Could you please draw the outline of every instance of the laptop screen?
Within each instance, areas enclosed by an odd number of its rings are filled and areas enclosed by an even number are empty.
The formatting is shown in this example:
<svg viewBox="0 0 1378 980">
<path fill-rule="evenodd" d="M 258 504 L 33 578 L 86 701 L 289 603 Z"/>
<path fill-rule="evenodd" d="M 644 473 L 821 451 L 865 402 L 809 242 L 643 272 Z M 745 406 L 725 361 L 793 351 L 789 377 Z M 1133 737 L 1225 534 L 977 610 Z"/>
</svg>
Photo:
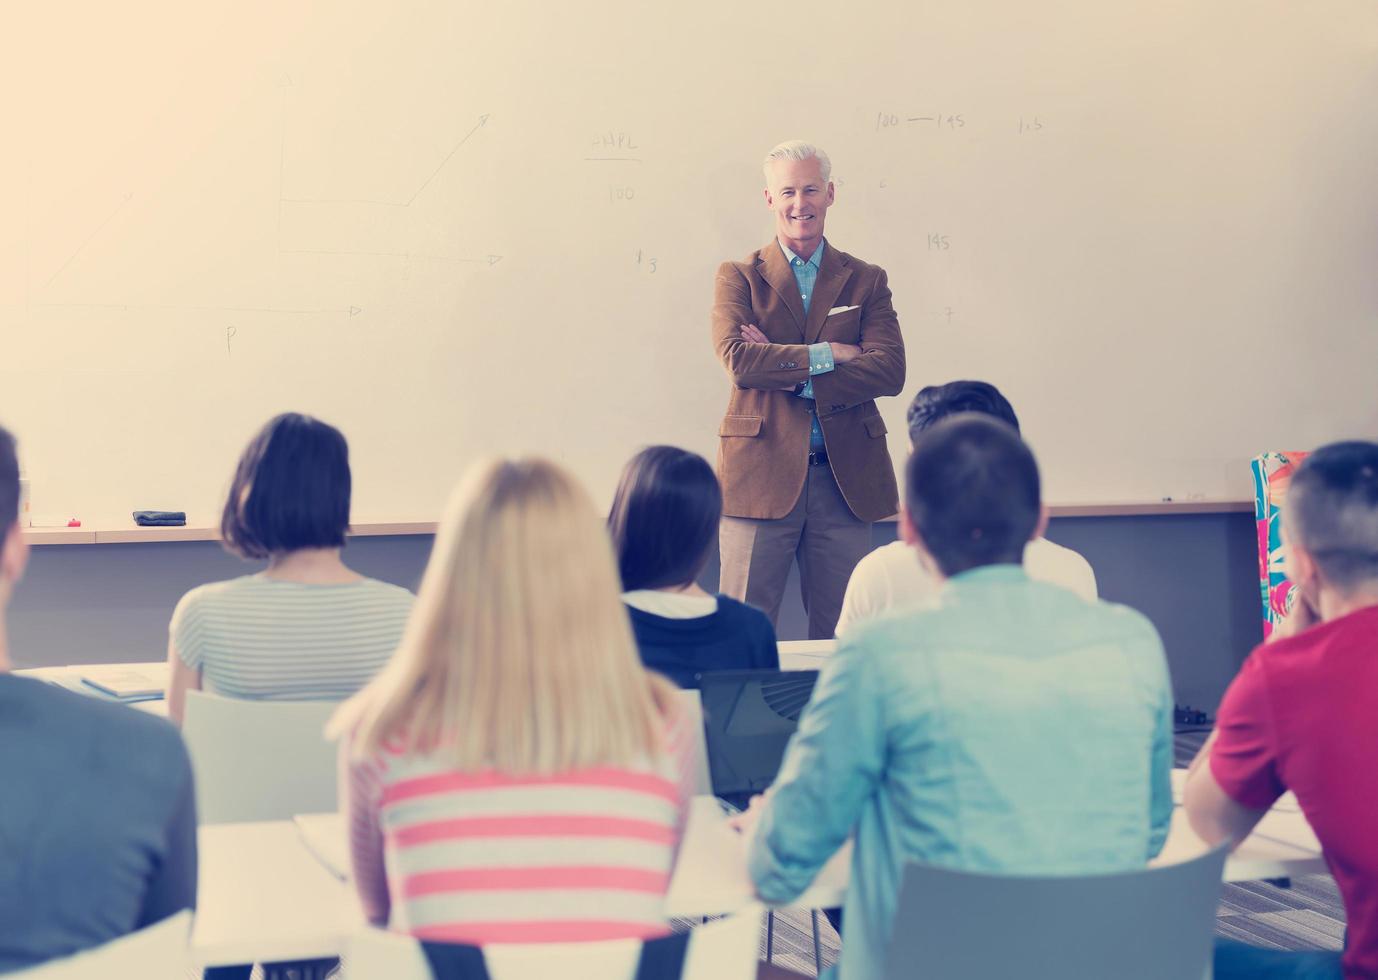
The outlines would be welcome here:
<svg viewBox="0 0 1378 980">
<path fill-rule="evenodd" d="M 768 787 L 778 773 L 788 741 L 796 729 L 800 715 L 810 699 L 819 672 L 815 671 L 754 670 L 710 672 L 698 674 L 703 713 L 709 768 L 715 796 L 757 793 Z"/>
</svg>

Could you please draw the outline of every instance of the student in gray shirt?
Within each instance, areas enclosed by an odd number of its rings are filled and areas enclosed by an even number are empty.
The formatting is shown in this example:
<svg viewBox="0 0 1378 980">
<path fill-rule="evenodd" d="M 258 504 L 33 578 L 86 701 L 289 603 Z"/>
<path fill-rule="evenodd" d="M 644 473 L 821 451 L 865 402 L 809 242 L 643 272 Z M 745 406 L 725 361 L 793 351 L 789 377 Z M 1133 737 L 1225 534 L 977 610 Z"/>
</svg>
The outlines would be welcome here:
<svg viewBox="0 0 1378 980">
<path fill-rule="evenodd" d="M 341 432 L 323 421 L 293 412 L 273 417 L 250 442 L 240 457 L 224 508 L 220 535 L 226 549 L 244 558 L 268 562 L 262 572 L 197 587 L 183 596 L 173 613 L 169 634 L 168 717 L 182 724 L 187 690 L 206 690 L 224 697 L 266 700 L 342 700 L 355 694 L 386 664 L 399 643 L 415 598 L 407 589 L 360 575 L 345 564 L 341 555 L 349 525 L 352 485 L 347 442 Z"/>
<path fill-rule="evenodd" d="M 119 704 L 104 702 L 10 673 L 4 611 L 26 564 L 28 548 L 18 525 L 18 468 L 13 437 L 0 427 L 0 974 L 94 947 L 194 906 L 197 874 L 196 821 L 190 761 L 179 735 L 166 721 Z"/>
</svg>

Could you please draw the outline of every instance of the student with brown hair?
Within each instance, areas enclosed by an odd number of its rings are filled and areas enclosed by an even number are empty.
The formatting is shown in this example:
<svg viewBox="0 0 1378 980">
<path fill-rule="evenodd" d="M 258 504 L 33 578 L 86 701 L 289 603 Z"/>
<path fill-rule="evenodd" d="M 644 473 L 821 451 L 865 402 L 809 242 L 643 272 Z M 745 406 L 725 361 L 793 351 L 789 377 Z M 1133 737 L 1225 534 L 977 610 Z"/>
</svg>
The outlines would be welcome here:
<svg viewBox="0 0 1378 980">
<path fill-rule="evenodd" d="M 251 441 L 240 458 L 222 515 L 221 534 L 224 547 L 243 558 L 268 561 L 264 571 L 194 588 L 180 600 L 170 622 L 168 708 L 171 719 L 181 724 L 186 690 L 206 689 L 227 697 L 279 700 L 342 700 L 359 690 L 386 662 L 399 641 L 414 598 L 406 589 L 362 576 L 348 567 L 341 558 L 350 516 L 351 480 L 347 442 L 336 428 L 309 416 L 289 412 L 272 418 Z"/>
<path fill-rule="evenodd" d="M 716 542 L 722 511 L 722 496 L 717 478 L 705 458 L 671 446 L 652 446 L 640 452 L 627 464 L 616 492 L 609 520 L 626 603 L 643 664 L 675 681 L 682 688 L 697 688 L 697 673 L 733 669 L 779 669 L 778 651 L 773 627 L 764 612 L 724 595 L 710 595 L 697 584 Z"/>
</svg>

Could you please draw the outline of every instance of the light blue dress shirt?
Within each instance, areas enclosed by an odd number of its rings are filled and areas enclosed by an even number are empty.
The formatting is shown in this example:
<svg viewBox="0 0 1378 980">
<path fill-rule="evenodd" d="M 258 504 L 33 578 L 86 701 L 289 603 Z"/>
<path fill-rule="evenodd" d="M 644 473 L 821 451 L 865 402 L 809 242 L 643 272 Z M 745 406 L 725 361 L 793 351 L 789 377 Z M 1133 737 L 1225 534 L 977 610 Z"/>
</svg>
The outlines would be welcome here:
<svg viewBox="0 0 1378 980">
<path fill-rule="evenodd" d="M 777 239 L 780 247 L 793 272 L 800 291 L 805 315 L 808 313 L 826 241 L 821 241 L 809 260 L 802 259 L 782 242 Z M 809 345 L 809 364 L 810 376 L 831 372 L 835 366 L 830 343 L 822 342 Z M 826 447 L 821 427 L 815 410 L 811 415 L 810 450 L 815 452 L 824 451 Z M 799 397 L 814 400 L 811 378 L 799 392 Z"/>
<path fill-rule="evenodd" d="M 1150 622 L 1127 607 L 1085 600 L 1056 586 L 1032 581 L 1017 564 L 980 567 L 952 578 L 928 603 L 849 631 L 825 667 L 788 751 L 750 853 L 749 868 L 761 897 L 776 904 L 796 898 L 849 835 L 855 836 L 840 966 L 843 980 L 864 980 L 881 975 L 903 866 L 911 860 L 971 871 L 1050 875 L 1102 873 L 1141 867 L 1163 847 L 1173 808 L 1170 782 L 1173 702 L 1162 644 Z"/>
</svg>

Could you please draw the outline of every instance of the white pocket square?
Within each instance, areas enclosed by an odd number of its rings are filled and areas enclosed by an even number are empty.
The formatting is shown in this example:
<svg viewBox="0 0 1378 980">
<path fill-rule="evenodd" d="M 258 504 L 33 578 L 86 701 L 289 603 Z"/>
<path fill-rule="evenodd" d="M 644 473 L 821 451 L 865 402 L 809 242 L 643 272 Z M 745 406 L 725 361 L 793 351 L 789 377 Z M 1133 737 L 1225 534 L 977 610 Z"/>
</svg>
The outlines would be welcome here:
<svg viewBox="0 0 1378 980">
<path fill-rule="evenodd" d="M 827 316 L 832 316 L 838 314 L 849 312 L 853 310 L 859 309 L 859 305 L 852 305 L 850 306 L 843 306 L 835 307 L 829 310 Z"/>
</svg>

